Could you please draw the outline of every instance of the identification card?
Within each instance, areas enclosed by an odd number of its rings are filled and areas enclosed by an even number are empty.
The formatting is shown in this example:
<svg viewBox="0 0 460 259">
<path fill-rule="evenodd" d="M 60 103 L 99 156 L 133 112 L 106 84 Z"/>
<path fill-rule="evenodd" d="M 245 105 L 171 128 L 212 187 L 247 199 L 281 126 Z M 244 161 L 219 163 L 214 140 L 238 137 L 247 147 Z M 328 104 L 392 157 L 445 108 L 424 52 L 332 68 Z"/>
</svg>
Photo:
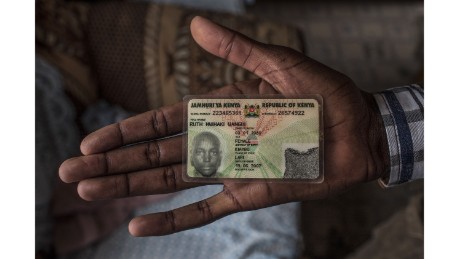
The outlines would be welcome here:
<svg viewBox="0 0 460 259">
<path fill-rule="evenodd" d="M 252 180 L 289 181 L 298 180 L 312 182 L 323 182 L 322 154 L 323 150 L 322 139 L 322 97 L 317 95 L 295 98 L 285 98 L 278 96 L 248 97 L 244 96 L 221 98 L 197 96 L 186 96 L 185 101 L 185 113 L 184 125 L 187 135 L 184 141 L 184 160 L 186 160 L 186 169 L 183 174 L 184 180 L 206 182 L 233 180 L 243 181 Z"/>
</svg>

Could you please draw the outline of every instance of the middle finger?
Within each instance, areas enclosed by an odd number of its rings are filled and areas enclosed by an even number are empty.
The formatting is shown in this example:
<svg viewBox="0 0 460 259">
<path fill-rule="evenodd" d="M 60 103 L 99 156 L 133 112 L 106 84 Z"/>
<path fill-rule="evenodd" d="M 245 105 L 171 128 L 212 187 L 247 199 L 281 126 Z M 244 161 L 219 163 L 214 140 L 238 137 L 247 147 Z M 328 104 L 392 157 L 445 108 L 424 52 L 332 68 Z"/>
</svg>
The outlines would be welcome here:
<svg viewBox="0 0 460 259">
<path fill-rule="evenodd" d="M 100 200 L 126 197 L 143 195 L 160 194 L 169 193 L 194 187 L 199 186 L 204 184 L 183 181 L 182 174 L 184 165 L 180 164 L 166 166 L 137 172 L 113 175 L 105 177 L 98 177 L 84 180 L 79 183 L 78 188 L 78 192 L 81 197 L 86 200 Z"/>
<path fill-rule="evenodd" d="M 89 178 L 115 174 L 126 173 L 164 166 L 180 162 L 182 158 L 182 147 L 183 135 L 170 138 L 158 140 L 122 148 L 102 153 L 73 158 L 66 161 L 61 165 L 59 172 L 61 179 L 67 183 L 79 181 Z"/>
</svg>

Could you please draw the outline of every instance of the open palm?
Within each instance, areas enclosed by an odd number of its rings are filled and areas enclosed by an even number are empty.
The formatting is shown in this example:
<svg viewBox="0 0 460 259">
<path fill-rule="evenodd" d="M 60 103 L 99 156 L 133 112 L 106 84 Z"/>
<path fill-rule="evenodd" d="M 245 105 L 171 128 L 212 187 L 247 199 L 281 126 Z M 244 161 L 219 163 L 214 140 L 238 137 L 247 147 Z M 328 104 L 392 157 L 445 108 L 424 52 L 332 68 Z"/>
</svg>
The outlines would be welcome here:
<svg viewBox="0 0 460 259">
<path fill-rule="evenodd" d="M 303 94 L 319 94 L 323 96 L 324 103 L 324 166 L 325 180 L 322 184 L 296 183 L 270 183 L 264 182 L 238 183 L 230 182 L 224 183 L 223 191 L 210 198 L 170 211 L 141 216 L 130 221 L 129 230 L 134 236 L 164 235 L 200 226 L 232 213 L 266 207 L 293 201 L 323 198 L 346 189 L 358 183 L 377 179 L 386 171 L 388 160 L 386 153 L 386 141 L 381 120 L 371 95 L 359 90 L 349 78 L 289 48 L 263 44 L 200 17 L 195 17 L 191 25 L 192 34 L 196 42 L 207 51 L 252 72 L 262 79 L 235 83 L 210 93 L 223 96 L 233 94 L 281 94 L 289 96 Z M 101 129 L 87 136 L 80 145 L 83 156 L 70 159 L 63 163 L 59 171 L 61 179 L 66 182 L 79 182 L 78 191 L 81 197 L 87 200 L 106 199 L 173 192 L 198 186 L 203 184 L 184 182 L 181 177 L 182 169 L 182 136 L 173 136 L 182 132 L 183 106 L 178 104 L 147 112 Z M 127 145 L 141 142 L 136 145 Z"/>
</svg>

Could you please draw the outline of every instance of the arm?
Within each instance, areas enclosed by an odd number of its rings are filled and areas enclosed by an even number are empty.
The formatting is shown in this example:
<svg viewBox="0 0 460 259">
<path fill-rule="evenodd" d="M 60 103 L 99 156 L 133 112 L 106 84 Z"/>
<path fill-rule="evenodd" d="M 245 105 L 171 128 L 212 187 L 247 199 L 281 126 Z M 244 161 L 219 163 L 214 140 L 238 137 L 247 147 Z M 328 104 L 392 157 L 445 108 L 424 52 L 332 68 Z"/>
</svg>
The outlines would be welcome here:
<svg viewBox="0 0 460 259">
<path fill-rule="evenodd" d="M 285 95 L 308 94 L 321 94 L 324 99 L 324 164 L 325 180 L 322 184 L 253 182 L 249 183 L 224 183 L 222 192 L 206 199 L 171 211 L 140 216 L 130 221 L 129 230 L 134 236 L 163 235 L 201 226 L 236 212 L 257 209 L 294 201 L 325 198 L 343 191 L 357 184 L 378 179 L 388 172 L 390 161 L 383 121 L 373 96 L 358 89 L 350 78 L 319 63 L 291 49 L 261 43 L 197 16 L 191 23 L 191 32 L 196 42 L 207 51 L 252 72 L 260 78 L 223 87 L 211 93 L 220 95 L 241 94 L 281 94 Z M 181 135 L 163 139 L 163 137 L 172 136 L 182 131 L 182 103 L 144 113 L 101 129 L 87 136 L 80 145 L 83 156 L 70 159 L 62 164 L 59 171 L 61 179 L 66 182 L 79 182 L 78 191 L 81 197 L 87 200 L 106 199 L 172 192 L 194 187 L 201 184 L 184 182 L 181 178 Z M 123 146 L 147 140 L 151 141 L 128 147 Z"/>
</svg>

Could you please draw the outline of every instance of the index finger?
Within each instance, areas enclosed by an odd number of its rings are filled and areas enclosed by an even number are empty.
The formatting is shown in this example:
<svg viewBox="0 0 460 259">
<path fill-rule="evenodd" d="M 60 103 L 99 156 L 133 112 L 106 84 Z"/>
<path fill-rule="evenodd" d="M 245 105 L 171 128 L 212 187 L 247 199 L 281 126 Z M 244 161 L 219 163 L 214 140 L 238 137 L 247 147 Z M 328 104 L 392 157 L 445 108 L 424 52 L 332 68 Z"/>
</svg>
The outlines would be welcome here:
<svg viewBox="0 0 460 259">
<path fill-rule="evenodd" d="M 90 134 L 82 141 L 80 148 L 82 153 L 86 155 L 104 152 L 118 147 L 138 142 L 170 136 L 181 132 L 183 120 L 183 108 L 182 103 L 177 103 L 177 104 L 149 111 L 135 116 L 114 124 L 109 125 Z"/>
<path fill-rule="evenodd" d="M 181 132 L 183 128 L 183 115 L 184 111 L 183 102 L 180 102 L 171 106 L 164 107 L 137 115 L 120 122 L 107 126 L 92 133 L 83 140 L 81 146 L 81 150 L 84 155 L 102 153 L 118 147 L 138 142 L 151 140 L 170 136 Z M 225 96 L 229 94 L 272 94 L 277 93 L 273 87 L 265 82 L 259 79 L 236 83 L 228 86 L 216 89 L 208 94 L 213 95 L 218 95 Z"/>
</svg>

